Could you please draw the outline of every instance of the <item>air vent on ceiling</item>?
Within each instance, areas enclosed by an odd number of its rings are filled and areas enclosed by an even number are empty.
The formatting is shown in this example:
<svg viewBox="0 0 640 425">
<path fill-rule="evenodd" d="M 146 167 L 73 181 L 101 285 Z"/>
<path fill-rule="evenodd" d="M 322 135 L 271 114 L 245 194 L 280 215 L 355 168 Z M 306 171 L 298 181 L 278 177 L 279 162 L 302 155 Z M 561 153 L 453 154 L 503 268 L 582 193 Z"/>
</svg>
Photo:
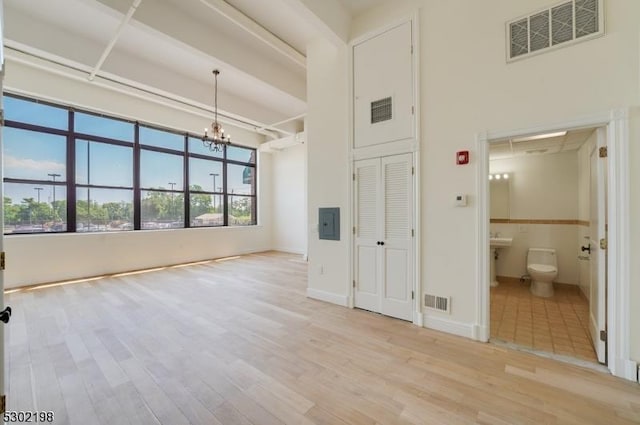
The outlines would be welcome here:
<svg viewBox="0 0 640 425">
<path fill-rule="evenodd" d="M 514 60 L 556 47 L 570 44 L 604 34 L 604 23 L 602 9 L 604 0 L 569 0 L 507 23 L 508 51 L 508 61 Z"/>
<path fill-rule="evenodd" d="M 392 97 L 388 97 L 386 98 L 371 102 L 371 124 L 378 123 L 378 122 L 387 121 L 392 119 Z"/>
<path fill-rule="evenodd" d="M 450 313 L 451 297 L 443 297 L 429 294 L 425 294 L 425 308 L 433 310 L 437 310 L 437 311 Z"/>
</svg>

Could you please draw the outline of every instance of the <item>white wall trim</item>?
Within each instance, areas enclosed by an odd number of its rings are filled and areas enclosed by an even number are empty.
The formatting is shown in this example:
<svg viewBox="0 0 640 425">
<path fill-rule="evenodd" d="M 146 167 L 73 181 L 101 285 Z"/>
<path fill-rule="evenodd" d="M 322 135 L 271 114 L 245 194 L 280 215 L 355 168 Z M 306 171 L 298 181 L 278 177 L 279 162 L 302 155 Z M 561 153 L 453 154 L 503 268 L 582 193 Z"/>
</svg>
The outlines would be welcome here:
<svg viewBox="0 0 640 425">
<path fill-rule="evenodd" d="M 285 253 L 292 254 L 300 255 L 304 257 L 306 254 L 306 250 L 292 247 L 272 246 L 274 247 L 272 249 L 276 251 Z"/>
<path fill-rule="evenodd" d="M 307 297 L 318 300 L 346 307 L 350 306 L 349 305 L 349 296 L 337 294 L 315 289 L 311 288 L 307 288 Z"/>
<path fill-rule="evenodd" d="M 425 328 L 427 328 L 452 334 L 472 339 L 475 333 L 474 328 L 475 326 L 471 324 L 455 321 L 436 315 L 431 314 L 427 312 L 428 313 L 423 313 L 423 323 Z"/>
<path fill-rule="evenodd" d="M 367 147 L 357 148 L 352 148 L 351 155 L 352 160 L 357 160 L 368 159 L 399 154 L 416 152 L 419 151 L 419 145 L 416 139 L 407 139 L 409 140 L 404 140 L 380 144 Z"/>
<path fill-rule="evenodd" d="M 355 38 L 351 40 L 349 44 L 351 49 L 357 45 L 386 32 L 387 32 L 407 22 L 411 21 L 415 24 L 417 24 L 419 20 L 419 10 L 417 9 L 413 13 L 398 18 L 382 26 L 372 30 L 366 32 Z M 416 35 L 415 31 L 413 35 Z"/>
<path fill-rule="evenodd" d="M 630 333 L 630 290 L 629 286 L 630 254 L 630 243 L 629 239 L 630 221 L 629 164 L 628 160 L 629 146 L 629 109 L 618 109 L 547 125 L 539 125 L 524 129 L 477 133 L 476 139 L 479 161 L 477 169 L 478 199 L 477 221 L 478 262 L 477 299 L 478 307 L 476 318 L 478 327 L 485 330 L 480 332 L 477 339 L 484 341 L 488 339 L 488 332 L 490 320 L 488 259 L 489 261 L 488 210 L 489 187 L 487 178 L 489 163 L 489 143 L 504 139 L 560 130 L 607 126 L 609 156 L 608 171 L 608 232 L 609 258 L 608 277 L 608 340 L 607 344 L 608 356 L 608 367 L 613 375 L 631 380 L 637 380 L 636 363 L 631 360 Z"/>
<path fill-rule="evenodd" d="M 477 198 L 478 208 L 477 212 L 478 218 L 476 239 L 478 244 L 477 267 L 479 277 L 476 287 L 476 298 L 478 305 L 476 313 L 476 323 L 480 329 L 484 329 L 483 333 L 477 335 L 479 341 L 488 342 L 490 334 L 489 329 L 490 324 L 489 315 L 490 309 L 489 286 L 490 281 L 489 258 L 490 253 L 489 244 L 489 188 L 486 177 L 489 172 L 489 155 L 488 134 L 485 132 L 476 135 L 476 140 L 478 156 L 478 177 L 476 178 L 478 195 Z"/>
<path fill-rule="evenodd" d="M 630 325 L 630 289 L 629 280 L 630 260 L 629 256 L 630 246 L 629 234 L 630 226 L 629 159 L 629 122 L 630 114 L 628 108 L 610 111 L 610 122 L 607 129 L 608 163 L 608 178 L 607 182 L 608 212 L 608 274 L 607 278 L 608 288 L 608 300 L 607 311 L 608 335 L 607 348 L 609 363 L 608 367 L 615 376 L 636 380 L 635 366 L 631 368 Z"/>
</svg>

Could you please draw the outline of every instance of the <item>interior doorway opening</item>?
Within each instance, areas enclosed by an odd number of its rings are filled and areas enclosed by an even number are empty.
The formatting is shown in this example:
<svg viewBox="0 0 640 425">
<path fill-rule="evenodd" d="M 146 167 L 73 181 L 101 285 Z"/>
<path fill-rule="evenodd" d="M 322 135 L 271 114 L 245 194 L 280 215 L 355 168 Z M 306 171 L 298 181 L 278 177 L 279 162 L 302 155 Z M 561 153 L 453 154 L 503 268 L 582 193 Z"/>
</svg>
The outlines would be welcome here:
<svg viewBox="0 0 640 425">
<path fill-rule="evenodd" d="M 489 338 L 491 342 L 508 345 L 517 348 L 577 361 L 607 364 L 606 340 L 607 330 L 607 249 L 607 125 L 598 125 L 539 132 L 488 140 L 488 189 L 486 226 L 489 238 Z"/>
</svg>

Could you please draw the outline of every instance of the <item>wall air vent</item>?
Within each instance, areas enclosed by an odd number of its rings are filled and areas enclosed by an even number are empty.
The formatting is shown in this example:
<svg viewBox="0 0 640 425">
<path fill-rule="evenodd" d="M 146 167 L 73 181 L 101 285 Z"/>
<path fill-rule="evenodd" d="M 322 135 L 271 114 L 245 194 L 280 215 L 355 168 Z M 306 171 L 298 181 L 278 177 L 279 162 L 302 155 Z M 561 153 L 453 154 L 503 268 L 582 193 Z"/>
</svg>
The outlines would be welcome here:
<svg viewBox="0 0 640 425">
<path fill-rule="evenodd" d="M 386 98 L 371 102 L 371 124 L 391 120 L 392 118 L 392 97 L 388 97 Z"/>
<path fill-rule="evenodd" d="M 522 58 L 560 46 L 568 45 L 604 34 L 603 0 L 566 0 L 561 3 L 509 22 L 506 28 L 508 41 L 507 46 L 507 62 Z"/>
<path fill-rule="evenodd" d="M 450 313 L 451 299 L 450 297 L 443 297 L 429 294 L 425 294 L 425 308 L 442 312 Z"/>
</svg>

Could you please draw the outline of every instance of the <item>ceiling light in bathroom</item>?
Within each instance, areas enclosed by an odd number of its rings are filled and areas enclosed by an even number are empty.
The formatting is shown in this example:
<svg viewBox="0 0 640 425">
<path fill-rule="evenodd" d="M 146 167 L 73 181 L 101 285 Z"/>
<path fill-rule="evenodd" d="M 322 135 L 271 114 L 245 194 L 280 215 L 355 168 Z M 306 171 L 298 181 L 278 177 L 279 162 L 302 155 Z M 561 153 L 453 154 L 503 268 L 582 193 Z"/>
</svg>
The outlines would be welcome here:
<svg viewBox="0 0 640 425">
<path fill-rule="evenodd" d="M 567 133 L 567 131 L 559 131 L 561 132 L 556 132 L 541 134 L 530 136 L 520 137 L 511 139 L 511 142 L 514 143 L 521 142 L 538 140 L 550 138 L 555 137 L 565 136 Z"/>
<path fill-rule="evenodd" d="M 505 173 L 501 176 L 505 179 L 509 179 L 509 175 L 506 173 Z"/>
<path fill-rule="evenodd" d="M 496 180 L 499 180 L 503 177 L 499 174 L 496 174 L 495 177 Z"/>
<path fill-rule="evenodd" d="M 489 180 L 493 180 L 493 175 L 490 174 L 489 176 Z"/>
</svg>

